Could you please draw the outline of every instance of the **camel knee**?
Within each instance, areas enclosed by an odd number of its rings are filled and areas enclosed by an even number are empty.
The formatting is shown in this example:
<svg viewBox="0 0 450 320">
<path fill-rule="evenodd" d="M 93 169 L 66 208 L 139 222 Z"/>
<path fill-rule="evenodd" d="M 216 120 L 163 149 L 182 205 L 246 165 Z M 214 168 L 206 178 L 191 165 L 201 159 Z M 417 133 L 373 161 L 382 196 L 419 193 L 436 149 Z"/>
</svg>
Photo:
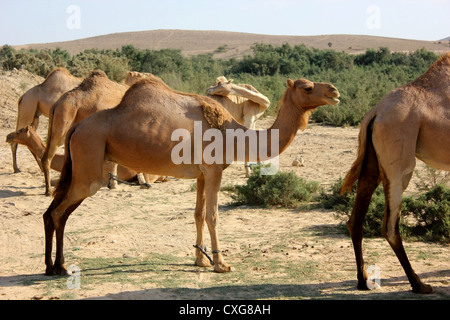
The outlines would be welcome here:
<svg viewBox="0 0 450 320">
<path fill-rule="evenodd" d="M 215 229 L 217 225 L 218 215 L 217 217 L 217 212 L 214 212 L 214 213 L 206 215 L 206 222 L 209 228 L 211 228 Z"/>
</svg>

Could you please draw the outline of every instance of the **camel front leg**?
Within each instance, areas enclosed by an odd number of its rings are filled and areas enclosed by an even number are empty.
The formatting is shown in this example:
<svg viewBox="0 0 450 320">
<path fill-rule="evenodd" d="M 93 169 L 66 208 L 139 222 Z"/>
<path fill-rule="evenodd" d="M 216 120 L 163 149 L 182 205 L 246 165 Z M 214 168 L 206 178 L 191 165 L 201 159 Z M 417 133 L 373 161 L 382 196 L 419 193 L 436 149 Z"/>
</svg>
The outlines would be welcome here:
<svg viewBox="0 0 450 320">
<path fill-rule="evenodd" d="M 18 143 L 13 142 L 12 144 L 11 142 L 11 149 L 12 155 L 13 167 L 14 173 L 18 173 L 22 171 L 18 168 L 17 161 L 17 151 Z"/>
<path fill-rule="evenodd" d="M 118 184 L 118 183 L 115 179 L 110 176 L 108 186 L 109 189 L 116 189 Z M 118 176 L 118 164 L 113 162 L 112 164 L 113 164 L 111 172 L 111 175 L 117 178 Z"/>
<path fill-rule="evenodd" d="M 151 186 L 146 179 L 144 174 L 142 173 L 137 173 L 137 178 L 141 189 L 149 189 Z"/>
<path fill-rule="evenodd" d="M 196 258 L 195 265 L 202 267 L 210 267 L 211 264 L 208 258 L 203 254 L 199 248 L 204 248 L 204 243 L 203 234 L 206 216 L 206 209 L 205 186 L 205 182 L 203 176 L 197 179 L 197 197 L 195 211 L 195 219 L 197 235 L 196 242 Z"/>
<path fill-rule="evenodd" d="M 222 167 L 210 167 L 203 171 L 205 179 L 206 212 L 206 221 L 211 239 L 211 244 L 213 256 L 214 268 L 215 271 L 221 273 L 231 271 L 232 267 L 224 261 L 220 248 L 217 229 L 218 217 L 218 196 L 222 175 Z"/>
<path fill-rule="evenodd" d="M 56 153 L 58 147 L 59 146 L 54 143 L 53 144 L 54 139 L 47 142 L 47 144 L 46 149 L 41 160 L 41 167 L 44 174 L 45 184 L 45 195 L 50 197 L 52 188 L 51 186 L 50 173 L 51 162 Z"/>
</svg>

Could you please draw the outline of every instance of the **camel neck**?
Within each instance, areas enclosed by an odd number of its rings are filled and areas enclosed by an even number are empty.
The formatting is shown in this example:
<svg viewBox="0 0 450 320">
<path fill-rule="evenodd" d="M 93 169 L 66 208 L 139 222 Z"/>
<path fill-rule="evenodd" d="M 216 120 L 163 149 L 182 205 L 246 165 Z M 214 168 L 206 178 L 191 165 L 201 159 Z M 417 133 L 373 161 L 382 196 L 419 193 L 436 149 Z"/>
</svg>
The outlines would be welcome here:
<svg viewBox="0 0 450 320">
<path fill-rule="evenodd" d="M 291 144 L 297 133 L 299 128 L 305 128 L 308 118 L 309 112 L 295 106 L 292 102 L 289 97 L 284 97 L 277 118 L 273 124 L 269 129 L 255 130 L 245 128 L 245 132 L 244 136 L 249 140 L 243 144 L 238 143 L 234 145 L 234 160 L 242 161 L 244 157 L 238 157 L 239 154 L 243 155 L 245 152 L 245 161 L 255 162 L 263 162 L 277 157 Z M 242 149 L 245 144 L 245 151 Z M 244 138 L 239 141 L 244 142 Z M 239 125 L 242 129 L 245 127 Z M 240 131 L 234 131 L 235 133 Z"/>
<path fill-rule="evenodd" d="M 295 106 L 291 99 L 290 95 L 286 93 L 282 100 L 282 104 L 280 107 L 278 115 L 274 123 L 268 130 L 278 129 L 279 135 L 279 153 L 281 153 L 291 144 L 297 133 L 299 128 L 303 130 L 306 126 L 309 116 L 309 112 Z"/>
</svg>

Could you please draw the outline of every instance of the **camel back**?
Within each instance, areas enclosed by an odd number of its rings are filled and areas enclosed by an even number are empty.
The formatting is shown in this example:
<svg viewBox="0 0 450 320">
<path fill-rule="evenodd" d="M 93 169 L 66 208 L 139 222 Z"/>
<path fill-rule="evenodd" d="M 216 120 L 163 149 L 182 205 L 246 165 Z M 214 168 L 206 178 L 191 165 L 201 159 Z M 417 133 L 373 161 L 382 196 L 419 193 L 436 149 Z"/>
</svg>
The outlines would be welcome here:
<svg viewBox="0 0 450 320">
<path fill-rule="evenodd" d="M 440 58 L 433 63 L 428 70 L 416 79 L 407 85 L 407 87 L 413 86 L 419 88 L 423 88 L 440 87 L 443 85 L 448 87 L 448 83 L 442 80 L 444 79 L 443 74 L 444 70 L 446 70 L 447 75 L 450 76 L 450 51 L 440 56 Z"/>
<path fill-rule="evenodd" d="M 59 67 L 54 69 L 47 75 L 46 79 L 42 83 L 42 85 L 49 81 L 56 73 L 60 72 L 68 76 L 73 77 L 71 73 L 66 69 L 62 67 Z"/>
<path fill-rule="evenodd" d="M 146 78 L 139 80 L 132 85 L 127 91 L 123 97 L 122 102 L 130 98 L 130 96 L 134 94 L 135 91 L 146 85 L 150 85 L 158 90 L 167 91 L 173 94 L 192 98 L 196 100 L 198 104 L 198 106 L 202 108 L 203 114 L 206 120 L 210 125 L 211 127 L 224 131 L 225 129 L 224 125 L 226 121 L 232 119 L 232 115 L 219 103 L 209 97 L 201 96 L 194 94 L 186 93 L 177 91 L 171 88 L 165 83 L 159 79 Z"/>
</svg>

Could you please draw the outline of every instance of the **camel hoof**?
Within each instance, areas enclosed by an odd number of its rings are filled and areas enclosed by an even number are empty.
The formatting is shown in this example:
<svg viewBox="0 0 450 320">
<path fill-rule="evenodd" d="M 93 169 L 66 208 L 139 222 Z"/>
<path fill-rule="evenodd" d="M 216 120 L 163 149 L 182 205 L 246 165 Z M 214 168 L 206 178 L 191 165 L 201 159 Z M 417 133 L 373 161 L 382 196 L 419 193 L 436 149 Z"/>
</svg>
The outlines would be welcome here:
<svg viewBox="0 0 450 320">
<path fill-rule="evenodd" d="M 229 272 L 233 271 L 234 269 L 233 267 L 225 263 L 219 263 L 214 265 L 214 271 L 218 273 L 222 273 Z"/>
<path fill-rule="evenodd" d="M 433 289 L 431 285 L 424 284 L 420 284 L 417 286 L 412 288 L 412 290 L 414 293 L 423 294 L 429 294 L 433 293 Z"/>
<path fill-rule="evenodd" d="M 46 269 L 45 275 L 49 276 L 58 275 L 62 276 L 67 275 L 68 275 L 67 270 L 68 269 L 64 266 L 66 265 L 58 265 L 60 266 L 55 265 L 54 266 L 48 267 Z"/>
<path fill-rule="evenodd" d="M 14 168 L 14 173 L 19 173 L 22 171 L 20 169 L 16 168 Z"/>
<path fill-rule="evenodd" d="M 197 258 L 195 262 L 195 265 L 201 267 L 211 267 L 212 265 L 209 260 L 203 257 L 201 258 Z"/>
<path fill-rule="evenodd" d="M 108 183 L 107 187 L 110 189 L 116 189 L 116 184 L 114 183 L 110 183 L 112 182 Z"/>
<path fill-rule="evenodd" d="M 368 285 L 367 287 L 367 282 L 365 281 L 363 282 L 358 282 L 357 289 L 360 290 L 369 290 Z"/>
<path fill-rule="evenodd" d="M 143 183 L 145 184 L 141 184 L 140 187 L 142 189 L 147 189 L 151 188 L 151 185 L 147 183 Z"/>
</svg>

